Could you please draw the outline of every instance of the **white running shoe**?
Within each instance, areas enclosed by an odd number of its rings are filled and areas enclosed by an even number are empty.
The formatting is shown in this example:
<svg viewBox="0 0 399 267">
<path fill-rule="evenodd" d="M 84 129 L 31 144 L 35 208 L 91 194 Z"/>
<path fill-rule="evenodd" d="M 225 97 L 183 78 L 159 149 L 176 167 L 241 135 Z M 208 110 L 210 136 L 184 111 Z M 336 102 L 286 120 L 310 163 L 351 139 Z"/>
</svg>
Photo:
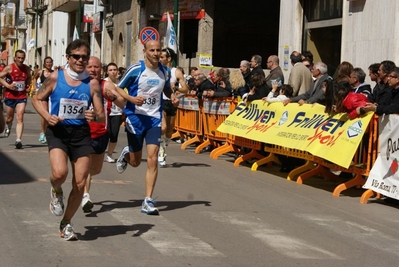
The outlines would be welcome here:
<svg viewBox="0 0 399 267">
<path fill-rule="evenodd" d="M 58 216 L 62 216 L 64 212 L 63 194 L 62 193 L 57 196 L 55 192 L 54 193 L 53 188 L 51 188 L 51 199 L 50 206 L 50 210 L 54 215 Z"/>
<path fill-rule="evenodd" d="M 106 162 L 110 163 L 114 163 L 117 161 L 111 157 L 112 156 L 106 155 L 105 160 Z"/>
<path fill-rule="evenodd" d="M 67 241 L 77 240 L 77 237 L 73 229 L 71 224 L 69 223 L 65 225 L 60 224 L 60 237 Z"/>
<path fill-rule="evenodd" d="M 162 144 L 161 142 L 161 145 L 159 149 L 158 158 L 158 162 L 161 167 L 167 166 L 166 165 L 166 158 L 165 149 Z"/>
<path fill-rule="evenodd" d="M 16 140 L 15 145 L 16 149 L 22 149 L 22 145 L 23 147 L 21 140 Z"/>
<path fill-rule="evenodd" d="M 5 138 L 9 137 L 10 133 L 10 129 L 6 128 L 4 132 L 4 137 L 7 137 Z"/>
<path fill-rule="evenodd" d="M 125 156 L 128 152 L 129 154 L 129 147 L 127 146 L 125 146 L 121 153 L 116 162 L 116 169 L 119 174 L 123 173 L 126 170 L 128 162 L 125 160 Z"/>
<path fill-rule="evenodd" d="M 142 207 L 141 211 L 142 213 L 146 213 L 148 215 L 159 215 L 159 211 L 155 206 L 156 203 L 155 202 L 153 199 L 146 197 L 142 203 Z"/>
<path fill-rule="evenodd" d="M 43 144 L 47 142 L 46 139 L 46 137 L 44 133 L 40 133 L 39 139 L 38 139 L 42 144 L 43 142 Z"/>
<path fill-rule="evenodd" d="M 93 207 L 94 207 L 94 205 L 91 200 L 89 194 L 84 194 L 83 198 L 82 199 L 81 205 L 84 212 L 87 213 L 91 212 Z"/>
</svg>

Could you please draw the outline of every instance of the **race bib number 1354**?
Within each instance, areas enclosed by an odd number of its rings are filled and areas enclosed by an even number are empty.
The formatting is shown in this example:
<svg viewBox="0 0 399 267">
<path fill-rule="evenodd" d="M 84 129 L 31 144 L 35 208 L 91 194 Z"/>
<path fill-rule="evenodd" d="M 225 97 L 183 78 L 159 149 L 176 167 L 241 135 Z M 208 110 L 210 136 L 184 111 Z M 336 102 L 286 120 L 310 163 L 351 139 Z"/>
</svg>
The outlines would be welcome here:
<svg viewBox="0 0 399 267">
<path fill-rule="evenodd" d="M 60 103 L 59 112 L 59 116 L 65 119 L 84 119 L 85 117 L 85 111 L 86 111 L 88 107 L 88 103 L 87 101 L 72 99 L 61 98 Z"/>
</svg>

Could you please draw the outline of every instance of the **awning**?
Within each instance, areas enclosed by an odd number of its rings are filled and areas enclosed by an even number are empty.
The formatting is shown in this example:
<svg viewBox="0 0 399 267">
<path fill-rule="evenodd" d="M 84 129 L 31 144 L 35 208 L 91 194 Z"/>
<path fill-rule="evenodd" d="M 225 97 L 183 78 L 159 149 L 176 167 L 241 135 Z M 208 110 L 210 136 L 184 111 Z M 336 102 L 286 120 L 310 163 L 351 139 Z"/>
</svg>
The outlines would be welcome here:
<svg viewBox="0 0 399 267">
<path fill-rule="evenodd" d="M 196 11 L 180 11 L 180 15 L 179 19 L 181 20 L 190 19 L 201 19 L 205 17 L 205 11 L 203 8 L 202 10 Z M 167 13 L 164 13 L 162 17 L 162 21 L 167 21 Z M 174 14 L 172 13 L 170 13 L 170 17 L 172 21 L 174 18 Z"/>
</svg>

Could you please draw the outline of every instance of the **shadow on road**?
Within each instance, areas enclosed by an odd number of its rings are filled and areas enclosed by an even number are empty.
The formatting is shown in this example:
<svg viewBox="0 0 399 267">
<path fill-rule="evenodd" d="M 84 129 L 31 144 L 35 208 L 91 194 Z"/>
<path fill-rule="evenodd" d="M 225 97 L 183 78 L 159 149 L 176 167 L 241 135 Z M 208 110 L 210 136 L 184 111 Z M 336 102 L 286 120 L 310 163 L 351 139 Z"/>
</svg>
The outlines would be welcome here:
<svg viewBox="0 0 399 267">
<path fill-rule="evenodd" d="M 0 184 L 11 184 L 26 183 L 35 181 L 35 179 L 28 173 L 24 170 L 17 164 L 11 159 L 6 156 L 4 152 L 0 151 Z"/>
<path fill-rule="evenodd" d="M 138 200 L 120 201 L 113 201 L 109 200 L 98 202 L 93 203 L 94 205 L 94 210 L 86 215 L 86 217 L 97 217 L 98 214 L 116 209 L 129 208 L 137 207 L 141 207 L 143 199 Z M 169 211 L 177 209 L 182 209 L 194 205 L 200 205 L 211 206 L 211 202 L 207 201 L 156 201 L 159 211 Z M 99 210 L 95 210 L 97 206 L 101 206 Z"/>
<path fill-rule="evenodd" d="M 179 168 L 184 167 L 210 167 L 212 166 L 207 164 L 201 163 L 186 163 L 176 162 L 172 164 L 167 164 L 167 167 Z"/>
<path fill-rule="evenodd" d="M 86 226 L 86 231 L 83 235 L 77 234 L 79 240 L 90 241 L 95 240 L 99 238 L 127 234 L 127 232 L 137 232 L 131 236 L 135 237 L 139 236 L 147 232 L 156 225 L 150 224 L 135 224 L 133 225 L 119 225 L 97 226 Z"/>
</svg>

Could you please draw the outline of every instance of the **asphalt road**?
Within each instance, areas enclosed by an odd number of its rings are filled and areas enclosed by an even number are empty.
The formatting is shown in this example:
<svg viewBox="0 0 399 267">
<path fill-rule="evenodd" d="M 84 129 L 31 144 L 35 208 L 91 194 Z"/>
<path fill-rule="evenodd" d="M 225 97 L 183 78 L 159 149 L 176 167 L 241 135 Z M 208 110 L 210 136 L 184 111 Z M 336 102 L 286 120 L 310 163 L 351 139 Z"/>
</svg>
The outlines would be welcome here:
<svg viewBox="0 0 399 267">
<path fill-rule="evenodd" d="M 209 157 L 209 152 L 195 155 L 193 147 L 183 151 L 177 143 L 171 143 L 168 149 L 167 168 L 160 169 L 155 195 L 161 216 L 150 216 L 139 213 L 144 193 L 145 160 L 138 168 L 129 167 L 123 174 L 117 174 L 114 164 L 104 163 L 102 174 L 95 176 L 90 194 L 95 205 L 92 213 L 85 214 L 79 209 L 72 222 L 80 240 L 71 242 L 64 241 L 57 235 L 60 218 L 51 214 L 48 207 L 50 186 L 48 177 L 50 172 L 47 147 L 38 142 L 39 128 L 39 117 L 29 103 L 25 117 L 24 148 L 20 150 L 14 149 L 15 135 L 15 123 L 10 137 L 0 139 L 0 266 L 174 266 L 396 266 L 399 256 L 399 213 L 396 207 L 385 205 L 379 200 L 373 200 L 367 205 L 359 204 L 359 198 L 364 190 L 355 188 L 346 191 L 339 197 L 333 197 L 332 192 L 336 184 L 316 177 L 308 179 L 303 186 L 287 180 L 278 171 L 278 167 L 261 167 L 257 172 L 252 172 L 249 165 L 233 166 L 234 157 L 227 155 L 214 160 Z M 126 144 L 125 132 L 121 129 L 117 152 Z M 72 183 L 69 177 L 63 188 L 68 193 Z"/>
</svg>

